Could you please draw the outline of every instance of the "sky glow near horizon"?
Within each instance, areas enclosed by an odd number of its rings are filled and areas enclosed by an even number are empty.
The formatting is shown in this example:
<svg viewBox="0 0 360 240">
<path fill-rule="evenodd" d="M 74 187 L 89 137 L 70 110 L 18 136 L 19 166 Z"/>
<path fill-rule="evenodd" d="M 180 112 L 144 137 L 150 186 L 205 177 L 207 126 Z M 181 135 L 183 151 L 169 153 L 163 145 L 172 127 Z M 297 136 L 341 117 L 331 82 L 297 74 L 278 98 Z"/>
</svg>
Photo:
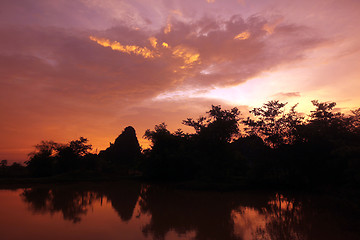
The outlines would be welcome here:
<svg viewBox="0 0 360 240">
<path fill-rule="evenodd" d="M 101 150 L 108 146 L 127 125 L 135 126 L 140 142 L 145 146 L 146 142 L 141 138 L 147 128 L 153 128 L 155 124 L 166 122 L 171 131 L 181 127 L 182 120 L 203 114 L 213 105 L 221 104 L 225 108 L 238 106 L 246 116 L 248 109 L 260 106 L 268 100 L 278 99 L 291 105 L 299 103 L 298 111 L 307 112 L 311 109 L 311 100 L 336 101 L 340 109 L 345 112 L 360 106 L 360 27 L 360 2 L 356 0 L 335 1 L 331 0 L 301 1 L 267 0 L 179 0 L 175 1 L 149 0 L 85 0 L 63 1 L 2 0 L 0 4 L 0 80 L 1 84 L 0 95 L 0 160 L 24 161 L 34 145 L 43 140 L 66 142 L 82 136 L 88 138 L 95 149 Z"/>
</svg>

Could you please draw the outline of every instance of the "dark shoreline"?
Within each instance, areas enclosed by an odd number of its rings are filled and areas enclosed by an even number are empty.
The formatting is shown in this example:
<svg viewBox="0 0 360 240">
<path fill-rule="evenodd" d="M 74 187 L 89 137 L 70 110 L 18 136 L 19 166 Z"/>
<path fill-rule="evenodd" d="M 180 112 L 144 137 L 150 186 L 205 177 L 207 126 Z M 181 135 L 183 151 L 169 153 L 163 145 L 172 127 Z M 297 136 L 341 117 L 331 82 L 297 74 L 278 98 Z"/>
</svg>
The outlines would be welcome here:
<svg viewBox="0 0 360 240">
<path fill-rule="evenodd" d="M 148 184 L 168 187 L 181 190 L 200 191 L 236 192 L 239 191 L 280 191 L 313 194 L 333 194 L 338 195 L 343 194 L 348 195 L 348 194 L 356 196 L 360 201 L 360 189 L 346 186 L 325 186 L 295 185 L 275 184 L 253 183 L 248 183 L 244 181 L 235 181 L 225 180 L 221 181 L 207 180 L 172 181 L 148 179 L 137 176 L 115 176 L 103 176 L 83 178 L 70 178 L 66 176 L 52 176 L 54 177 L 38 178 L 0 178 L 0 189 L 28 188 L 40 185 L 87 185 L 91 184 L 96 185 L 121 183 L 126 182 L 137 182 L 143 184 Z"/>
</svg>

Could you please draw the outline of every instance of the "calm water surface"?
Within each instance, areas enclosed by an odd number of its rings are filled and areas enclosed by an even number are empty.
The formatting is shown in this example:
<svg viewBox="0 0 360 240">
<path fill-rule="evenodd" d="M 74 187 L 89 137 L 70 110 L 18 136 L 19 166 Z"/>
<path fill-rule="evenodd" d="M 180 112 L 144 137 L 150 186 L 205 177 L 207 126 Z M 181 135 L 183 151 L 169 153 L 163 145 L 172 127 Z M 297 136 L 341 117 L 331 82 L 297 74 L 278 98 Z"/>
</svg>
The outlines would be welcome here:
<svg viewBox="0 0 360 240">
<path fill-rule="evenodd" d="M 30 188 L 11 190 L 0 190 L 0 240 L 17 239 L 59 239 L 63 240 L 80 239 L 225 239 L 242 239 L 246 240 L 257 239 L 360 239 L 356 212 L 349 206 L 326 196 L 308 196 L 300 194 L 295 195 L 273 192 L 214 192 L 175 190 L 167 187 L 128 182 L 103 184 L 40 186 Z"/>
</svg>

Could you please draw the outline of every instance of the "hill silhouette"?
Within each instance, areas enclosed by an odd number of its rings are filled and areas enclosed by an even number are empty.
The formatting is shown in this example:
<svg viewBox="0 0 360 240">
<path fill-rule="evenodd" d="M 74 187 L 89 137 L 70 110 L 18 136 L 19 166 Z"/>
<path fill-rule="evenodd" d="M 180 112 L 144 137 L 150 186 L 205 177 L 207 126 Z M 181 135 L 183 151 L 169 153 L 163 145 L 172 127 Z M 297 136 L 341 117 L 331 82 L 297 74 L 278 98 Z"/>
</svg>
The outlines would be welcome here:
<svg viewBox="0 0 360 240">
<path fill-rule="evenodd" d="M 99 152 L 98 157 L 106 162 L 110 166 L 116 168 L 122 168 L 126 171 L 129 169 L 134 168 L 138 162 L 141 156 L 141 148 L 137 139 L 135 129 L 131 126 L 127 126 L 123 131 L 116 139 L 114 143 L 110 143 L 110 146 L 105 150 Z"/>
</svg>

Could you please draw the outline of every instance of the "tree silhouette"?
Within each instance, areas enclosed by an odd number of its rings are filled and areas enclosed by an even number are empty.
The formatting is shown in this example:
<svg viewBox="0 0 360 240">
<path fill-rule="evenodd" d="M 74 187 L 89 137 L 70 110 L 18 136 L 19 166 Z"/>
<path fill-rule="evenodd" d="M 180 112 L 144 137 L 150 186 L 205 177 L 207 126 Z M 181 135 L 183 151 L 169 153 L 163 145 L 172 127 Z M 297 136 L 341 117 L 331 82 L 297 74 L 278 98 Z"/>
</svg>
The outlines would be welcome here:
<svg viewBox="0 0 360 240">
<path fill-rule="evenodd" d="M 212 105 L 211 109 L 207 112 L 208 116 L 201 116 L 196 120 L 189 118 L 183 121 L 183 124 L 194 128 L 197 134 L 201 139 L 205 141 L 225 143 L 230 141 L 233 137 L 239 133 L 239 126 L 238 122 L 240 119 L 240 112 L 237 107 L 230 110 L 223 110 L 220 105 L 216 106 Z"/>
<path fill-rule="evenodd" d="M 247 133 L 250 135 L 256 135 L 261 137 L 272 147 L 276 148 L 281 145 L 290 143 L 296 140 L 297 130 L 298 125 L 300 125 L 302 121 L 302 118 L 298 116 L 297 112 L 295 111 L 296 105 L 293 106 L 288 113 L 285 113 L 284 108 L 288 103 L 282 103 L 278 101 L 269 101 L 259 108 L 255 108 L 250 111 L 257 119 L 253 119 L 249 117 L 245 120 L 243 122 L 246 126 Z"/>
<path fill-rule="evenodd" d="M 1 160 L 0 165 L 0 167 L 6 167 L 8 163 L 8 161 L 6 160 Z"/>
<path fill-rule="evenodd" d="M 41 143 L 35 146 L 35 151 L 31 152 L 29 155 L 29 161 L 26 161 L 25 163 L 30 171 L 34 176 L 44 177 L 45 176 L 49 176 L 53 174 L 55 161 L 55 157 L 58 153 L 61 146 L 61 145 L 52 141 L 42 141 Z"/>
<path fill-rule="evenodd" d="M 88 140 L 86 138 L 80 137 L 79 140 L 75 140 L 71 141 L 67 144 L 60 144 L 53 141 L 43 141 L 39 144 L 35 146 L 35 151 L 29 154 L 29 160 L 25 162 L 25 163 L 32 174 L 39 177 L 50 176 L 57 173 L 61 173 L 70 171 L 78 169 L 84 166 L 86 164 L 81 160 L 87 159 L 88 154 L 89 155 L 92 148 L 90 144 L 87 144 Z"/>
<path fill-rule="evenodd" d="M 64 145 L 60 145 L 58 148 L 58 152 L 56 156 L 57 162 L 57 171 L 62 172 L 67 172 L 74 169 L 79 169 L 83 163 L 82 159 L 89 154 L 92 149 L 92 145 L 88 144 L 87 145 L 88 141 L 86 138 L 80 137 L 79 140 L 73 140 L 68 143 L 69 144 Z"/>
<path fill-rule="evenodd" d="M 146 176 L 170 179 L 187 178 L 192 178 L 196 173 L 197 164 L 194 160 L 194 154 L 197 154 L 191 150 L 191 144 L 189 140 L 189 135 L 184 135 L 180 129 L 174 133 L 171 133 L 164 122 L 160 124 L 155 126 L 154 131 L 147 129 L 143 137 L 151 141 L 152 146 L 150 151 L 145 152 L 146 159 L 143 166 L 143 170 Z"/>
</svg>

